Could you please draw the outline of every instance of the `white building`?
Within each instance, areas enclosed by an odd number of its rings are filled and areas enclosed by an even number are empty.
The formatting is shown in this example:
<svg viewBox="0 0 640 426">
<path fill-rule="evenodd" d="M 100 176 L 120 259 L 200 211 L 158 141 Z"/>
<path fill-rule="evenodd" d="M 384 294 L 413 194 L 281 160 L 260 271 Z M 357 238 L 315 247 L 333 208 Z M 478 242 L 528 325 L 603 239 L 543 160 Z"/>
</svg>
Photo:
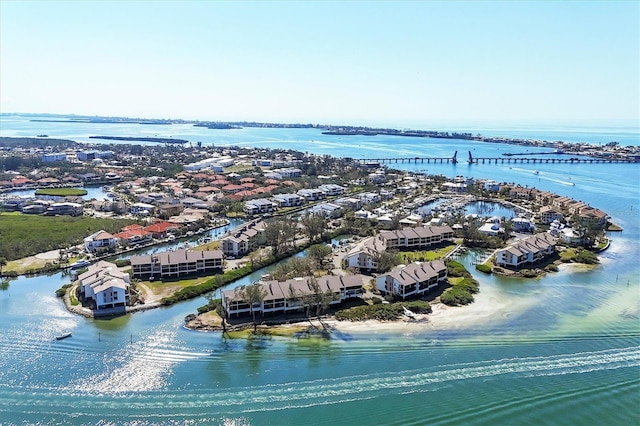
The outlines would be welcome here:
<svg viewBox="0 0 640 426">
<path fill-rule="evenodd" d="M 300 195 L 296 194 L 277 194 L 273 196 L 274 200 L 278 203 L 279 207 L 290 207 L 299 206 L 303 204 L 304 200 Z"/>
<path fill-rule="evenodd" d="M 309 300 L 308 296 L 313 295 L 316 291 L 310 277 L 300 277 L 281 282 L 277 281 L 267 281 L 260 284 L 263 288 L 264 297 L 261 303 L 252 306 L 246 301 L 241 288 L 226 291 L 222 291 L 222 302 L 228 317 L 247 315 L 254 313 L 263 315 L 278 314 L 303 310 L 309 306 L 304 302 Z M 341 276 L 328 275 L 316 278 L 317 290 L 325 295 L 329 293 L 333 296 L 330 305 L 337 305 L 348 299 L 360 297 L 363 292 L 363 283 L 366 278 L 361 275 Z"/>
<path fill-rule="evenodd" d="M 101 261 L 89 266 L 87 271 L 78 277 L 80 285 L 80 295 L 84 303 L 88 303 L 94 311 L 94 315 L 120 313 L 124 313 L 125 308 L 129 301 L 129 292 L 130 280 L 129 275 L 120 271 L 115 264 L 105 261 Z"/>
<path fill-rule="evenodd" d="M 376 279 L 376 283 L 378 290 L 385 294 L 390 294 L 403 300 L 422 296 L 440 284 L 446 282 L 447 278 L 447 268 L 443 261 L 439 260 L 428 262 L 417 262 L 406 265 L 399 265 L 387 274 L 380 275 Z"/>
<path fill-rule="evenodd" d="M 162 279 L 171 278 L 175 278 L 192 275 L 213 274 L 223 271 L 223 255 L 221 250 L 183 250 L 185 249 L 172 252 L 163 252 L 150 255 L 136 256 L 131 257 L 132 274 L 134 278 L 147 279 L 151 277 Z"/>
<path fill-rule="evenodd" d="M 345 188 L 339 185 L 333 184 L 324 184 L 317 187 L 327 195 L 325 196 L 334 196 L 341 195 L 345 192 Z"/>
<path fill-rule="evenodd" d="M 221 249 L 225 256 L 237 257 L 245 255 L 258 247 L 259 240 L 261 235 L 264 230 L 264 222 L 259 222 L 255 221 L 244 225 L 229 232 L 229 234 L 221 239 Z"/>
<path fill-rule="evenodd" d="M 301 189 L 297 191 L 297 194 L 304 198 L 307 201 L 316 201 L 324 199 L 327 195 L 323 191 L 317 188 L 313 189 Z"/>
<path fill-rule="evenodd" d="M 539 233 L 523 239 L 516 242 L 503 249 L 496 251 L 496 265 L 513 268 L 520 268 L 524 266 L 533 264 L 541 260 L 555 252 L 556 238 L 548 233 Z"/>
<path fill-rule="evenodd" d="M 86 253 L 93 253 L 99 250 L 104 248 L 108 249 L 111 248 L 115 248 L 117 244 L 117 238 L 113 235 L 103 230 L 100 230 L 89 236 L 84 239 L 84 245 Z"/>
<path fill-rule="evenodd" d="M 244 212 L 250 215 L 268 213 L 273 211 L 278 207 L 275 203 L 267 199 L 262 198 L 251 200 L 246 202 L 243 208 Z"/>
</svg>

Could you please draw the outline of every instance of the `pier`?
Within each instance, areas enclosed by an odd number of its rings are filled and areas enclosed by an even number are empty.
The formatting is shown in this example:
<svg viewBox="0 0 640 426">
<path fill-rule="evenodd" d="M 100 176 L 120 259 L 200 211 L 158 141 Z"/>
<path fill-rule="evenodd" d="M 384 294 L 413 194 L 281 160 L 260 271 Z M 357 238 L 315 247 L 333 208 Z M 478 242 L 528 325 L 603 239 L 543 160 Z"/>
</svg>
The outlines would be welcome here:
<svg viewBox="0 0 640 426">
<path fill-rule="evenodd" d="M 469 154 L 468 164 L 601 164 L 624 163 L 640 163 L 640 159 L 634 157 L 632 158 L 579 158 L 575 157 L 567 158 L 549 158 L 515 157 L 473 157 Z M 359 163 L 364 165 L 379 164 L 455 164 L 460 163 L 456 155 L 449 157 L 396 157 L 378 158 L 354 159 Z"/>
</svg>

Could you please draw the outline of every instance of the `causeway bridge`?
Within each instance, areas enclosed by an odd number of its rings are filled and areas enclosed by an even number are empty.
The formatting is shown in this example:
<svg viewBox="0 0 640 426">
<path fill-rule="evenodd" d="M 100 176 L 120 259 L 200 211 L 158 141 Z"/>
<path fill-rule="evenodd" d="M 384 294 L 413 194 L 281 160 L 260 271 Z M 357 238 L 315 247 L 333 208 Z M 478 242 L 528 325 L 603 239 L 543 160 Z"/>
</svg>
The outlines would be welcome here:
<svg viewBox="0 0 640 426">
<path fill-rule="evenodd" d="M 599 157 L 585 158 L 569 157 L 571 158 L 546 158 L 524 157 L 473 157 L 469 151 L 468 164 L 593 164 L 604 163 L 608 164 L 617 163 L 640 163 L 640 159 L 635 157 L 621 158 L 603 158 Z M 456 151 L 452 157 L 397 157 L 377 158 L 355 159 L 358 163 L 366 165 L 389 164 L 455 164 L 459 163 Z"/>
</svg>

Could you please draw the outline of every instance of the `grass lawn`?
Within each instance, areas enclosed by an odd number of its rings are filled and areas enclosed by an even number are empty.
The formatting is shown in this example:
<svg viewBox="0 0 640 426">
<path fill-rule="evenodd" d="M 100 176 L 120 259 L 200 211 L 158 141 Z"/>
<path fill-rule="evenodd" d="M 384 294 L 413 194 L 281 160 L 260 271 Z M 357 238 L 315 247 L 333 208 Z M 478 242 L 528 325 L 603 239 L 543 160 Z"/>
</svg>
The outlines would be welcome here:
<svg viewBox="0 0 640 426">
<path fill-rule="evenodd" d="M 143 295 L 147 301 L 162 298 L 171 295 L 184 288 L 200 284 L 210 279 L 212 276 L 204 276 L 202 277 L 198 277 L 180 280 L 170 281 L 141 281 L 138 288 L 143 291 Z M 148 294 L 149 291 L 152 294 Z"/>
<path fill-rule="evenodd" d="M 399 252 L 401 259 L 406 262 L 423 261 L 430 261 L 434 260 L 441 259 L 452 250 L 456 247 L 454 244 L 434 250 L 420 251 L 403 251 Z"/>
<path fill-rule="evenodd" d="M 206 250 L 216 250 L 220 249 L 220 241 L 212 241 L 212 242 L 200 245 L 193 248 L 193 250 L 205 251 Z"/>
<path fill-rule="evenodd" d="M 575 248 L 568 248 L 559 252 L 560 258 L 564 261 L 568 261 L 575 256 L 577 252 Z"/>
<path fill-rule="evenodd" d="M 0 256 L 10 261 L 27 257 L 40 253 L 81 243 L 85 237 L 99 230 L 104 230 L 111 233 L 116 233 L 124 226 L 132 224 L 135 220 L 100 218 L 61 216 L 47 216 L 29 215 L 11 212 L 13 213 L 0 213 Z"/>
<path fill-rule="evenodd" d="M 36 189 L 35 195 L 63 196 L 85 196 L 88 192 L 87 190 L 75 188 L 45 188 L 43 189 Z"/>
</svg>

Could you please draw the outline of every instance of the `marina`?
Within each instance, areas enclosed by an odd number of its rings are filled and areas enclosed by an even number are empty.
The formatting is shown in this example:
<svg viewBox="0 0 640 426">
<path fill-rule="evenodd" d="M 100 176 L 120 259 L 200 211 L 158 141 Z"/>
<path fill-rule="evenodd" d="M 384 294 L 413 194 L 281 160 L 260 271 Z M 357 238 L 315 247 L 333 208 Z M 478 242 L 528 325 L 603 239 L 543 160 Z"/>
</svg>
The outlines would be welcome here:
<svg viewBox="0 0 640 426">
<path fill-rule="evenodd" d="M 62 419 L 74 424 L 150 424 L 184 422 L 196 424 L 307 424 L 312 417 L 316 424 L 358 424 L 363 419 L 374 419 L 377 424 L 424 424 L 426 404 L 443 408 L 427 416 L 429 424 L 526 424 L 543 403 L 545 419 L 551 424 L 584 424 L 596 418 L 604 424 L 630 424 L 637 418 L 638 370 L 640 366 L 638 267 L 640 229 L 637 220 L 640 198 L 638 164 L 575 164 L 495 166 L 477 170 L 473 165 L 431 164 L 424 173 L 454 177 L 465 173 L 498 181 L 516 182 L 569 196 L 606 210 L 625 231 L 615 234 L 608 249 L 600 254 L 600 264 L 592 268 L 562 264 L 560 271 L 532 281 L 476 273 L 474 264 L 485 258 L 485 253 L 459 249 L 452 257 L 463 263 L 481 285 L 474 304 L 461 308 L 436 309 L 429 322 L 404 321 L 400 329 L 385 324 L 358 330 L 348 328 L 332 332 L 329 339 L 259 336 L 248 339 L 187 330 L 183 326 L 185 317 L 207 302 L 204 296 L 166 307 L 108 319 L 89 319 L 68 313 L 54 292 L 70 280 L 66 273 L 12 278 L 5 290 L 0 290 L 0 418 L 8 424 L 47 423 Z M 383 150 L 425 156 L 456 151 L 456 141 L 423 141 L 417 146 L 407 137 L 400 144 L 384 138 L 364 136 L 349 148 L 338 136 L 322 135 L 311 129 L 238 129 L 216 130 L 219 143 L 205 133 L 193 133 L 188 137 L 208 143 L 251 146 L 262 140 L 267 147 L 288 149 L 293 146 L 321 154 L 336 152 L 346 157 L 376 157 Z M 141 247 L 139 253 L 148 253 L 208 237 L 217 240 L 225 228 L 166 243 L 161 247 Z M 471 151 L 481 156 L 495 150 L 509 152 L 510 146 L 472 142 Z M 30 131 L 58 136 L 69 130 L 58 123 L 31 123 L 44 126 Z M 432 209 L 455 199 L 434 194 L 420 200 L 412 209 L 429 204 Z M 225 288 L 251 284 L 272 270 L 265 267 Z M 424 166 L 399 162 L 400 171 L 420 171 Z M 55 338 L 70 332 L 74 335 L 56 344 Z M 485 206 L 488 214 L 498 212 L 498 206 Z M 75 130 L 84 127 L 102 124 L 73 124 Z M 619 410 L 606 409 L 612 405 L 627 407 Z M 134 133 L 123 125 L 123 135 Z M 3 123 L 0 132 L 12 131 Z M 574 409 L 567 411 L 568 399 Z"/>
</svg>

